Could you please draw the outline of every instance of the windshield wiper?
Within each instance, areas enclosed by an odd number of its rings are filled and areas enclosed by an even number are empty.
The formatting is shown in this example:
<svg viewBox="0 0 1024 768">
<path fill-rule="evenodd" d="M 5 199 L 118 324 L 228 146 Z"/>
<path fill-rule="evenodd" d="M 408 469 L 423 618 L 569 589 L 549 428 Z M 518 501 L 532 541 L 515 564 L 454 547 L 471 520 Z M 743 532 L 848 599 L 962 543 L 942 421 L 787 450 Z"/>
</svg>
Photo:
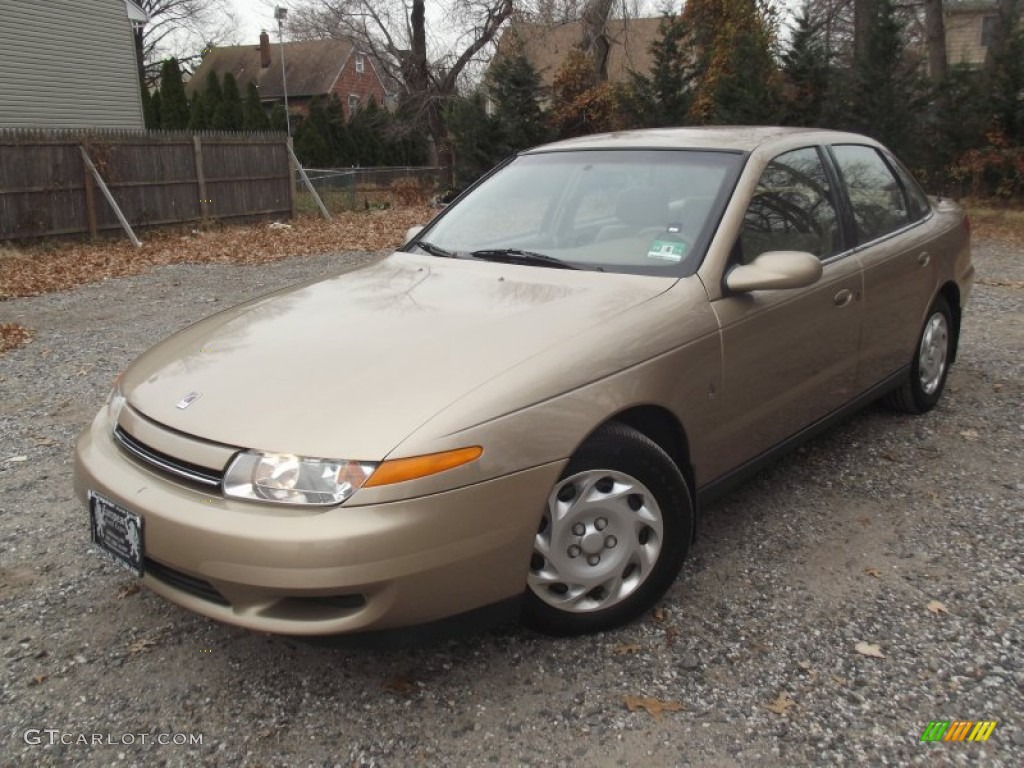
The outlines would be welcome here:
<svg viewBox="0 0 1024 768">
<path fill-rule="evenodd" d="M 429 254 L 434 256 L 448 258 L 455 258 L 458 256 L 455 253 L 442 248 L 429 242 L 423 241 L 419 241 L 413 244 Z"/>
<path fill-rule="evenodd" d="M 477 250 L 470 253 L 472 257 L 495 262 L 542 266 L 567 269 L 580 269 L 580 267 L 557 258 L 540 253 L 516 248 L 504 248 L 502 249 L 489 249 Z"/>
</svg>

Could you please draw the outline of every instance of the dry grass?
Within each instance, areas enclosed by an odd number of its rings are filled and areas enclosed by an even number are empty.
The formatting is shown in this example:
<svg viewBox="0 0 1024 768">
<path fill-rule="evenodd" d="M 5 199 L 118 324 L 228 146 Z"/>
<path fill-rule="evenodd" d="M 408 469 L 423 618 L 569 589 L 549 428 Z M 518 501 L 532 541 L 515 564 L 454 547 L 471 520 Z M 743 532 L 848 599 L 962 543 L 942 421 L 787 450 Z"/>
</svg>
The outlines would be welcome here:
<svg viewBox="0 0 1024 768">
<path fill-rule="evenodd" d="M 1017 208 L 999 208 L 981 203 L 974 203 L 967 201 L 966 206 L 970 215 L 973 234 L 979 238 L 995 240 L 1017 246 L 1024 246 L 1024 210 Z"/>
<path fill-rule="evenodd" d="M 32 334 L 30 330 L 24 327 L 14 323 L 8 323 L 4 324 L 0 324 L 0 354 L 24 345 L 28 343 L 32 338 Z"/>
<path fill-rule="evenodd" d="M 376 251 L 396 247 L 402 243 L 406 230 L 413 225 L 426 223 L 437 211 L 426 207 L 407 207 L 378 211 L 359 211 L 334 214 L 331 222 L 305 216 L 289 222 L 289 226 L 277 228 L 266 222 L 241 226 L 217 226 L 204 230 L 162 230 L 139 233 L 144 245 L 136 250 L 125 238 L 105 238 L 96 242 L 70 241 L 39 243 L 15 249 L 7 246 L 0 249 L 0 299 L 29 296 L 71 289 L 85 283 L 135 274 L 151 266 L 178 263 L 209 263 L 260 264 L 294 257 L 346 250 Z"/>
</svg>

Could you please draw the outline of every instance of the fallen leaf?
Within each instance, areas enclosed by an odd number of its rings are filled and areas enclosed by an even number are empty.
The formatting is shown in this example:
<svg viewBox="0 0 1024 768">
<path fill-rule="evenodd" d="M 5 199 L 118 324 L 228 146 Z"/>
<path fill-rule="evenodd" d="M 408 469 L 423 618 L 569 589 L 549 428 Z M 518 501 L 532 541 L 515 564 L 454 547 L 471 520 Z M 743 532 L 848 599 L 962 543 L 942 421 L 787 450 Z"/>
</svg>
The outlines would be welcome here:
<svg viewBox="0 0 1024 768">
<path fill-rule="evenodd" d="M 788 713 L 788 710 L 795 706 L 795 702 L 786 692 L 780 692 L 774 702 L 765 706 L 765 708 L 779 715 L 784 715 Z"/>
<path fill-rule="evenodd" d="M 404 675 L 399 675 L 385 682 L 383 685 L 384 690 L 403 696 L 408 696 L 418 691 L 418 687 L 415 681 Z"/>
<path fill-rule="evenodd" d="M 642 709 L 652 716 L 656 719 L 660 720 L 663 712 L 674 712 L 681 711 L 685 708 L 682 703 L 674 701 L 669 701 L 652 698 L 629 695 L 625 695 L 623 699 L 624 704 L 629 711 L 632 712 Z"/>
<path fill-rule="evenodd" d="M 5 462 L 12 463 L 19 462 L 23 462 L 27 461 L 27 456 L 23 455 L 18 456 L 12 456 L 5 459 Z"/>
<path fill-rule="evenodd" d="M 875 658 L 885 658 L 884 654 L 882 653 L 879 645 L 870 643 L 863 641 L 861 641 L 855 644 L 855 651 L 862 655 Z"/>
<path fill-rule="evenodd" d="M 148 639 L 142 638 L 134 641 L 129 645 L 128 650 L 129 654 L 134 655 L 141 653 L 148 649 L 157 645 L 157 641 L 153 639 Z"/>
<path fill-rule="evenodd" d="M 881 572 L 878 568 L 874 567 L 868 567 L 864 569 L 864 573 L 875 578 L 880 579 L 881 577 Z"/>
<path fill-rule="evenodd" d="M 848 679 L 840 676 L 832 675 L 831 678 L 834 683 L 841 686 L 846 686 L 848 683 Z"/>
<path fill-rule="evenodd" d="M 678 635 L 678 630 L 673 627 L 667 627 L 665 635 L 665 641 L 666 647 L 670 648 L 673 646 Z"/>
<path fill-rule="evenodd" d="M 641 648 L 641 645 L 637 643 L 632 643 L 630 644 L 619 644 L 613 647 L 612 652 L 614 655 L 619 656 L 634 654 L 640 652 Z"/>
<path fill-rule="evenodd" d="M 871 518 L 870 518 L 866 516 L 859 518 L 858 520 L 863 526 L 867 526 L 871 524 Z"/>
<path fill-rule="evenodd" d="M 36 686 L 41 685 L 44 681 L 48 679 L 48 675 L 44 674 L 37 674 L 32 677 L 30 685 Z"/>
<path fill-rule="evenodd" d="M 32 338 L 32 332 L 23 326 L 15 323 L 4 323 L 0 325 L 0 354 L 5 352 L 27 344 Z"/>
<path fill-rule="evenodd" d="M 138 582 L 132 582 L 120 588 L 115 599 L 122 600 L 141 591 Z"/>
<path fill-rule="evenodd" d="M 937 600 L 930 600 L 927 605 L 927 610 L 935 614 L 947 614 L 948 611 L 945 605 L 941 602 Z"/>
<path fill-rule="evenodd" d="M 812 663 L 808 660 L 803 660 L 798 662 L 798 666 L 802 669 L 806 671 L 811 669 Z"/>
<path fill-rule="evenodd" d="M 976 430 L 972 429 L 968 429 L 960 432 L 960 436 L 965 440 L 969 442 L 975 442 L 980 439 L 980 435 Z"/>
<path fill-rule="evenodd" d="M 653 615 L 656 622 L 664 622 L 668 617 L 667 611 L 663 608 L 655 608 Z"/>
<path fill-rule="evenodd" d="M 18 248 L 13 257 L 4 259 L 0 274 L 0 299 L 35 295 L 68 290 L 78 285 L 137 274 L 152 266 L 180 263 L 228 263 L 242 265 L 264 264 L 292 257 L 303 257 L 342 251 L 380 252 L 400 246 L 407 228 L 429 221 L 437 210 L 420 204 L 382 210 L 333 212 L 331 221 L 301 216 L 276 229 L 262 222 L 245 225 L 214 224 L 199 236 L 182 236 L 180 229 L 150 229 L 141 248 L 136 248 L 124 239 L 104 239 L 93 242 L 51 240 Z M 32 334 L 26 329 L 5 331 L 6 325 L 0 325 L 0 353 L 9 343 L 24 344 Z"/>
</svg>

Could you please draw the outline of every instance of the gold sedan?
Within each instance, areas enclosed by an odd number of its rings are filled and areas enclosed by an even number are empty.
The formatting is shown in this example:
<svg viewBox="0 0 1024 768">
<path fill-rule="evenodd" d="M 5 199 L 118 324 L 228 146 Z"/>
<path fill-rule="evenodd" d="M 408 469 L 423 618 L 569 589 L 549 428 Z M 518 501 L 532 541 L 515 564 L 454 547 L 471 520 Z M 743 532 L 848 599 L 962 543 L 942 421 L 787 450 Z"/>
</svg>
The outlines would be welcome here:
<svg viewBox="0 0 1024 768">
<path fill-rule="evenodd" d="M 146 352 L 127 369 L 77 447 L 75 484 L 89 511 L 94 545 L 141 576 L 145 585 L 174 602 L 210 617 L 257 630 L 302 635 L 346 633 L 515 615 L 534 628 L 559 635 L 598 631 L 629 621 L 655 604 L 677 576 L 707 500 L 852 409 L 878 398 L 913 414 L 930 410 L 941 396 L 973 279 L 967 218 L 954 203 L 928 198 L 904 167 L 883 147 L 863 136 L 803 129 L 717 128 L 625 132 L 566 141 L 524 152 L 488 175 L 388 257 L 363 269 L 274 293 L 201 321 Z"/>
</svg>

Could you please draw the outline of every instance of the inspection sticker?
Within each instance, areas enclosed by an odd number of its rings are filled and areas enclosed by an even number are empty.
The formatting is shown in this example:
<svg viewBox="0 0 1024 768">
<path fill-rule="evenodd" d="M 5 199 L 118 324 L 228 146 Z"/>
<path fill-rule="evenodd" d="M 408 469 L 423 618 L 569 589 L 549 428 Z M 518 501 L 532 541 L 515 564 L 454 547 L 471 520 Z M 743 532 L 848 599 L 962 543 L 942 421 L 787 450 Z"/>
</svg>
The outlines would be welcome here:
<svg viewBox="0 0 1024 768">
<path fill-rule="evenodd" d="M 685 244 L 680 242 L 667 241 L 656 239 L 650 244 L 647 256 L 649 258 L 675 262 L 680 262 L 683 256 L 685 248 Z"/>
</svg>

